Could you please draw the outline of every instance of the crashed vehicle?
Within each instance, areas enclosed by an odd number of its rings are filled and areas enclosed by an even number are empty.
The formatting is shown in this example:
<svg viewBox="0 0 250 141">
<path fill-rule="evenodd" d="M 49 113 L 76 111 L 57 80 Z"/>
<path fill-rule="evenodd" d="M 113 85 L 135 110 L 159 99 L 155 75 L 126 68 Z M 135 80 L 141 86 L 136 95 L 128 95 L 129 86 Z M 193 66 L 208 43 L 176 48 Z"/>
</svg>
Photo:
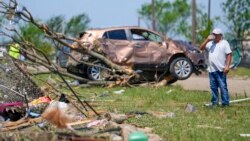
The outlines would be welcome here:
<svg viewBox="0 0 250 141">
<path fill-rule="evenodd" d="M 112 62 L 121 66 L 130 67 L 135 71 L 139 73 L 146 81 L 151 81 L 160 80 L 169 76 L 172 78 L 172 83 L 178 80 L 184 80 L 190 77 L 192 73 L 199 74 L 202 69 L 206 68 L 205 57 L 203 53 L 199 51 L 199 49 L 187 43 L 179 41 L 175 41 L 160 34 L 156 32 L 146 29 L 138 27 L 133 26 L 131 27 L 114 27 L 110 28 L 94 29 L 85 31 L 83 36 L 80 40 L 84 43 L 84 45 L 92 49 L 96 48 L 95 42 L 98 40 L 99 42 L 99 47 L 106 57 L 112 61 Z M 105 80 L 105 73 L 103 73 L 104 69 L 99 66 L 106 66 L 104 63 L 89 56 L 75 51 L 71 51 L 71 56 L 74 56 L 75 59 L 85 61 L 89 61 L 97 66 L 90 66 L 80 63 L 69 57 L 67 64 L 67 68 L 69 72 L 77 73 L 92 80 Z"/>
</svg>

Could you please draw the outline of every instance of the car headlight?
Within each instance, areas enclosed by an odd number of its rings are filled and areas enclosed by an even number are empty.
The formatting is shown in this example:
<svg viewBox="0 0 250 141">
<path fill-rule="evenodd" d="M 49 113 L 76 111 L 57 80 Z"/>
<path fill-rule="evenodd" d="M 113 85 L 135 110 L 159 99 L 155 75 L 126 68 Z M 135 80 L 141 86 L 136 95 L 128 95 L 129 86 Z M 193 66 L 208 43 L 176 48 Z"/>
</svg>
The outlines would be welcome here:
<svg viewBox="0 0 250 141">
<path fill-rule="evenodd" d="M 191 53 L 201 53 L 201 51 L 199 50 L 190 50 Z"/>
</svg>

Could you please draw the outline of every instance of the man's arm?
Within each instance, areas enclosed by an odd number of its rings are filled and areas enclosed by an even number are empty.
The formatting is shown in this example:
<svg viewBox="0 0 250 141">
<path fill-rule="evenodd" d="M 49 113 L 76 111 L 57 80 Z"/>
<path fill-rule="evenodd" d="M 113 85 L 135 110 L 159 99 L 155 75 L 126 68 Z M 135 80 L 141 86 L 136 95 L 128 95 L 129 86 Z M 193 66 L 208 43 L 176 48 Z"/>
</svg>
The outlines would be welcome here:
<svg viewBox="0 0 250 141">
<path fill-rule="evenodd" d="M 200 50 L 205 50 L 206 46 L 206 44 L 210 41 L 214 39 L 214 36 L 213 35 L 209 35 L 201 45 L 200 48 Z"/>
<path fill-rule="evenodd" d="M 226 55 L 226 68 L 225 66 L 224 71 L 227 75 L 228 71 L 229 73 L 231 61 L 232 57 L 232 53 L 230 53 Z"/>
<path fill-rule="evenodd" d="M 210 41 L 207 39 L 201 44 L 200 49 L 201 50 L 205 50 L 206 46 L 206 44 Z"/>
</svg>

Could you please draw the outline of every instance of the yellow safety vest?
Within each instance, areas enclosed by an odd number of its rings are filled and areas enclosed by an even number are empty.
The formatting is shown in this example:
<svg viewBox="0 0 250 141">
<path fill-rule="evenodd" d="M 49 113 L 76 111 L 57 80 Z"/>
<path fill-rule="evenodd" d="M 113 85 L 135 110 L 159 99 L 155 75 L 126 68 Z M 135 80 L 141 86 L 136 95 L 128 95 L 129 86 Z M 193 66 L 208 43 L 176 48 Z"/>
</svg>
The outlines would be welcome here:
<svg viewBox="0 0 250 141">
<path fill-rule="evenodd" d="M 8 54 L 12 57 L 16 59 L 19 59 L 20 57 L 20 48 L 19 44 L 12 44 L 10 47 Z"/>
</svg>

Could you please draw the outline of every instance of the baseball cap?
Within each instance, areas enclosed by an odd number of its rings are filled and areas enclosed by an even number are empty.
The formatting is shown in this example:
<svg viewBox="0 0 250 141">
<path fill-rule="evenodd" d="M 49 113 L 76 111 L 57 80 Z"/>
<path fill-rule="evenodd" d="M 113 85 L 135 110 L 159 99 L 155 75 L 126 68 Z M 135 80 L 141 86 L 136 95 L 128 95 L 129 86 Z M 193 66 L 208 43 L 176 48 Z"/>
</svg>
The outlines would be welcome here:
<svg viewBox="0 0 250 141">
<path fill-rule="evenodd" d="M 216 28 L 211 32 L 214 34 L 221 34 L 222 35 L 223 34 L 221 29 L 217 28 Z"/>
</svg>

